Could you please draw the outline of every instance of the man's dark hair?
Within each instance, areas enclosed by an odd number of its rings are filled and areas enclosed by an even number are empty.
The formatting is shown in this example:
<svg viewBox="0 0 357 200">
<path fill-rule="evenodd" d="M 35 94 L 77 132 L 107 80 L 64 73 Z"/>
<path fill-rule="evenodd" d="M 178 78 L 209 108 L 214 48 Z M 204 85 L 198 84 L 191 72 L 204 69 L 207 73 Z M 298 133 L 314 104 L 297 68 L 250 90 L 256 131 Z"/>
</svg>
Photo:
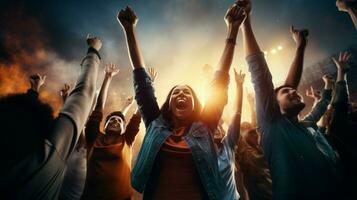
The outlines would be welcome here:
<svg viewBox="0 0 357 200">
<path fill-rule="evenodd" d="M 169 103 L 171 95 L 173 91 L 178 85 L 176 85 L 170 90 L 163 105 L 162 104 L 161 111 L 162 115 L 165 120 L 171 123 L 172 121 L 172 115 L 173 115 L 170 109 L 169 108 Z M 194 102 L 194 109 L 192 115 L 192 122 L 198 120 L 201 114 L 202 108 L 201 104 L 196 94 L 192 88 L 190 86 L 186 85 L 191 91 L 193 96 Z"/>
<path fill-rule="evenodd" d="M 44 140 L 52 129 L 54 120 L 52 109 L 49 105 L 44 103 L 39 100 L 36 94 L 30 94 L 29 92 L 25 94 L 16 94 L 3 97 L 0 98 L 0 110 L 1 132 L 1 139 L 0 150 L 3 155 L 3 159 L 11 166 L 26 156 L 42 147 Z"/>
<path fill-rule="evenodd" d="M 109 117 L 116 116 L 117 116 L 121 118 L 124 122 L 126 122 L 125 117 L 121 111 L 115 111 L 111 113 L 106 117 L 105 122 L 105 123 L 111 118 Z"/>
<path fill-rule="evenodd" d="M 293 88 L 291 85 L 284 84 L 280 86 L 279 86 L 274 89 L 275 95 L 275 97 L 278 93 L 280 89 L 281 91 L 281 89 L 286 87 Z"/>
</svg>

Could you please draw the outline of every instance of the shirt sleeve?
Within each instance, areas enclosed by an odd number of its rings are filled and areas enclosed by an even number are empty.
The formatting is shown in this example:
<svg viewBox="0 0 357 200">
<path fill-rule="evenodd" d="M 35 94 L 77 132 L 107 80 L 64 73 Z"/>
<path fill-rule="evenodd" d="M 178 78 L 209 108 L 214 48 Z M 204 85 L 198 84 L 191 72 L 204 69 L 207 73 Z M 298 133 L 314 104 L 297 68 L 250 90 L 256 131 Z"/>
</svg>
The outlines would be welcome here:
<svg viewBox="0 0 357 200">
<path fill-rule="evenodd" d="M 303 121 L 305 121 L 312 122 L 316 124 L 324 114 L 326 112 L 328 105 L 329 104 L 331 100 L 332 90 L 324 90 L 322 94 L 322 97 L 320 101 L 316 103 L 316 105 L 312 108 L 311 112 L 304 117 Z"/>
<path fill-rule="evenodd" d="M 281 115 L 277 101 L 275 96 L 274 85 L 273 87 L 272 77 L 268 67 L 263 53 L 257 53 L 259 54 L 254 54 L 247 57 L 246 60 L 248 64 L 251 75 L 251 80 L 253 84 L 255 92 L 256 102 L 257 124 L 260 129 L 266 127 L 277 117 Z M 264 131 L 261 132 L 264 134 Z"/>
<path fill-rule="evenodd" d="M 336 83 L 334 96 L 332 102 L 333 109 L 331 118 L 330 127 L 331 134 L 335 137 L 339 138 L 339 141 L 344 141 L 345 136 L 347 132 L 348 131 L 340 131 L 342 130 L 346 130 L 348 125 L 348 96 L 347 85 L 346 81 L 340 81 Z"/>
<path fill-rule="evenodd" d="M 154 92 L 154 90 L 151 79 L 143 67 L 138 69 L 134 69 L 133 73 L 134 75 L 134 82 L 135 98 L 137 102 L 138 108 L 140 112 L 146 127 L 154 120 L 160 115 L 160 111 Z"/>
<path fill-rule="evenodd" d="M 132 145 L 135 140 L 136 135 L 138 134 L 141 121 L 141 115 L 139 114 L 133 114 L 133 115 L 130 120 L 126 128 L 125 134 L 125 138 L 128 145 Z"/>
<path fill-rule="evenodd" d="M 228 93 L 229 75 L 228 73 L 220 71 L 216 71 L 214 80 L 210 83 L 209 93 L 207 96 L 204 108 L 201 115 L 201 121 L 207 125 L 212 131 L 216 129 L 221 118 L 224 108 L 227 103 L 228 97 Z"/>
<path fill-rule="evenodd" d="M 99 64 L 100 60 L 96 53 L 89 52 L 82 62 L 82 68 L 79 77 L 75 86 L 71 93 L 69 95 L 60 112 L 59 117 L 55 121 L 53 132 L 49 134 L 48 140 L 55 146 L 57 151 L 61 157 L 65 160 L 69 157 L 70 154 L 73 150 L 90 112 L 90 110 L 95 94 L 95 90 Z"/>
<path fill-rule="evenodd" d="M 87 151 L 90 152 L 92 148 L 95 141 L 99 135 L 100 133 L 100 124 L 102 120 L 103 116 L 102 112 L 94 111 L 93 111 L 87 122 L 85 130 L 85 137 L 86 141 Z"/>
</svg>

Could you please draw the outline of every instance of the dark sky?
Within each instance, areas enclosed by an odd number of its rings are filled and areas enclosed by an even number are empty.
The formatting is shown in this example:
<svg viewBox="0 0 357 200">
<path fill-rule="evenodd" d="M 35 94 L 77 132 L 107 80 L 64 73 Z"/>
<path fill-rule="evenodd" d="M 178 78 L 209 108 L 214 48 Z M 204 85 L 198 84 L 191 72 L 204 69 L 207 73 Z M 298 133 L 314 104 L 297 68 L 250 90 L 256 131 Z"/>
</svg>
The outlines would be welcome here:
<svg viewBox="0 0 357 200">
<path fill-rule="evenodd" d="M 114 42 L 118 49 L 124 50 L 122 31 L 116 20 L 117 11 L 127 5 L 131 5 L 136 11 L 140 18 L 139 27 L 139 34 L 144 37 L 145 33 L 159 37 L 169 37 L 173 44 L 180 35 L 185 35 L 185 29 L 190 29 L 191 34 L 195 29 L 205 35 L 210 31 L 217 33 L 225 33 L 225 28 L 222 22 L 222 15 L 233 1 L 229 0 L 118 0 L 114 1 L 108 0 L 97 1 L 89 0 L 67 0 L 55 1 L 47 0 L 15 1 L 5 1 L 1 2 L 8 5 L 0 7 L 7 12 L 16 12 L 21 8 L 26 15 L 33 16 L 39 19 L 42 26 L 46 32 L 51 46 L 62 56 L 67 59 L 72 59 L 76 57 L 79 49 L 83 48 L 81 38 L 88 33 L 100 35 L 104 41 Z M 337 51 L 351 44 L 356 42 L 357 33 L 347 14 L 338 12 L 333 0 L 259 0 L 253 0 L 254 27 L 262 47 L 271 45 L 277 37 L 286 35 L 289 25 L 293 24 L 299 27 L 306 27 L 310 29 L 311 35 L 311 45 L 329 53 Z M 186 39 L 190 40 L 190 34 Z M 315 59 L 309 59 L 312 63 Z"/>
<path fill-rule="evenodd" d="M 129 62 L 122 30 L 116 19 L 117 11 L 128 5 L 132 6 L 139 17 L 139 21 L 137 31 L 147 65 L 158 68 L 159 74 L 158 84 L 164 89 L 158 91 L 159 97 L 164 97 L 171 86 L 181 81 L 188 82 L 197 88 L 202 80 L 195 75 L 202 72 L 202 65 L 207 64 L 214 66 L 218 61 L 223 47 L 226 31 L 226 26 L 223 20 L 226 9 L 234 2 L 230 0 L 97 0 L 38 0 L 24 1 L 2 0 L 0 4 L 0 58 L 3 63 L 15 55 L 13 45 L 30 52 L 38 47 L 38 40 L 41 40 L 40 48 L 44 47 L 49 52 L 56 55 L 56 66 L 45 62 L 44 67 L 48 70 L 56 71 L 57 79 L 64 80 L 68 76 L 70 80 L 74 80 L 72 71 L 67 67 L 74 63 L 78 64 L 85 52 L 86 45 L 84 39 L 87 33 L 100 36 L 103 40 L 103 48 L 102 52 L 103 62 L 113 62 L 120 65 L 122 72 L 116 83 L 123 87 L 123 91 L 131 91 L 131 80 Z M 357 33 L 348 15 L 338 11 L 333 0 L 253 0 L 253 26 L 258 40 L 263 50 L 269 52 L 278 46 L 282 46 L 284 50 L 276 55 L 268 55 L 268 61 L 276 82 L 281 81 L 285 76 L 294 51 L 294 45 L 289 32 L 289 27 L 292 23 L 298 28 L 305 27 L 310 30 L 309 43 L 306 55 L 306 65 L 310 65 L 353 44 L 357 44 Z M 245 66 L 240 35 L 237 44 L 237 52 L 235 56 L 234 66 Z M 15 37 L 19 42 L 8 41 L 9 35 Z"/>
</svg>

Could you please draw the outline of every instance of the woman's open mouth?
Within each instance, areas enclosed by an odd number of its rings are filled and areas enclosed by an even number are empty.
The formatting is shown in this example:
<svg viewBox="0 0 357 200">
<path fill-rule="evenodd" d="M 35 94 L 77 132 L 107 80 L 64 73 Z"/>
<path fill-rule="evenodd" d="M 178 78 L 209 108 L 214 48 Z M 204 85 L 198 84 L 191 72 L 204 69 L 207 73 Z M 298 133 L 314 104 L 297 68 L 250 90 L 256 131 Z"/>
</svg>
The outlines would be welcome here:
<svg viewBox="0 0 357 200">
<path fill-rule="evenodd" d="M 187 98 L 178 98 L 176 101 L 176 108 L 179 110 L 185 110 L 187 107 Z"/>
</svg>

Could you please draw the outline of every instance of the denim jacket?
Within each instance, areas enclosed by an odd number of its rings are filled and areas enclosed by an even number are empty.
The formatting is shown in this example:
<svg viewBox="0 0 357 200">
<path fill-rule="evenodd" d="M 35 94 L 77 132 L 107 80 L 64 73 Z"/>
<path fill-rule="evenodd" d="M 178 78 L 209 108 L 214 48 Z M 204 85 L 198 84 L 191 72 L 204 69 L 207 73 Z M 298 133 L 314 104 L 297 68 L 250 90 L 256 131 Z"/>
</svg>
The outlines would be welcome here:
<svg viewBox="0 0 357 200">
<path fill-rule="evenodd" d="M 144 122 L 146 126 L 146 133 L 135 165 L 131 174 L 132 186 L 138 191 L 142 193 L 149 178 L 157 155 L 161 147 L 165 141 L 172 133 L 170 126 L 167 121 L 163 119 L 157 104 L 151 81 L 144 69 L 136 69 L 134 72 L 134 84 L 136 96 L 136 100 Z M 203 186 L 209 198 L 220 200 L 225 199 L 226 192 L 218 168 L 217 153 L 214 146 L 211 128 L 217 125 L 226 102 L 227 98 L 223 95 L 221 100 L 214 99 L 215 103 L 209 101 L 211 116 L 206 118 L 203 116 L 201 121 L 194 122 L 191 126 L 188 132 L 184 138 L 192 152 L 192 155 L 195 163 Z M 217 72 L 215 81 L 213 82 L 213 86 L 221 88 L 214 88 L 214 91 L 227 93 L 228 79 L 228 74 Z M 210 106 L 214 104 L 217 106 Z"/>
</svg>

